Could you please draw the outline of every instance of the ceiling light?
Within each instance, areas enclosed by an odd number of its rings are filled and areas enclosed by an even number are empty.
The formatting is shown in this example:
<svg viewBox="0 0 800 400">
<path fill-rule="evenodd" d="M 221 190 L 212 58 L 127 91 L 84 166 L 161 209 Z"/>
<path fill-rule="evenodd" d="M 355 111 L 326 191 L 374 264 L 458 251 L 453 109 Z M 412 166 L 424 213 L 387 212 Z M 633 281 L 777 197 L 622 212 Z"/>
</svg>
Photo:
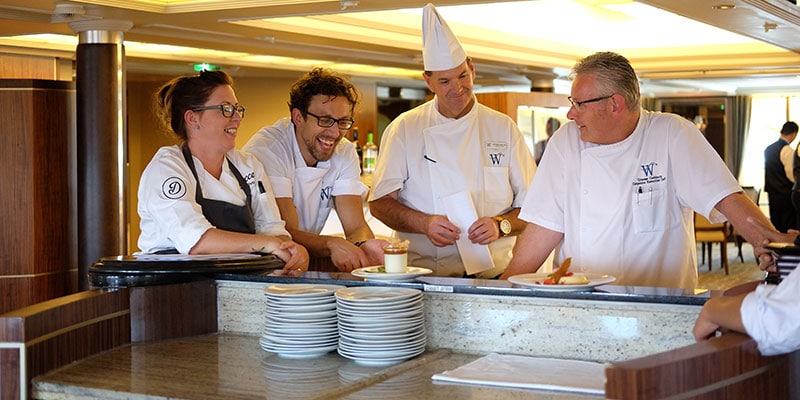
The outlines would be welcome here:
<svg viewBox="0 0 800 400">
<path fill-rule="evenodd" d="M 735 8 L 735 5 L 731 4 L 720 4 L 716 5 L 713 5 L 712 8 L 716 10 L 730 10 Z"/>
</svg>

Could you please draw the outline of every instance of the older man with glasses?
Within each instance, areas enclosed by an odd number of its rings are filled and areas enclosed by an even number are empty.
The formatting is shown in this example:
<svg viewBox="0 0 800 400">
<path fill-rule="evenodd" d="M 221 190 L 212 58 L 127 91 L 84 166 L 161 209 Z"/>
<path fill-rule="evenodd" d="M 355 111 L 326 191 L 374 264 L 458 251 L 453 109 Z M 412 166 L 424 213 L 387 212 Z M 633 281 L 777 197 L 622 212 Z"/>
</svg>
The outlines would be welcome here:
<svg viewBox="0 0 800 400">
<path fill-rule="evenodd" d="M 646 111 L 641 108 L 637 76 L 626 57 L 610 52 L 600 52 L 585 58 L 575 65 L 570 100 L 572 106 L 566 115 L 570 120 L 552 138 L 520 212 L 520 218 L 528 222 L 514 249 L 514 256 L 503 278 L 536 271 L 552 250 L 557 249 L 556 264 L 571 256 L 573 270 L 614 276 L 618 285 L 670 287 L 694 290 L 697 283 L 697 261 L 693 225 L 694 210 L 716 223 L 728 218 L 749 242 L 759 245 L 766 238 L 748 219 L 772 226 L 755 204 L 748 198 L 721 158 L 693 123 L 677 115 Z"/>
<path fill-rule="evenodd" d="M 248 142 L 242 150 L 254 154 L 264 165 L 272 185 L 280 212 L 293 239 L 307 248 L 312 257 L 329 257 L 338 271 L 347 272 L 364 267 L 383 264 L 383 246 L 386 242 L 375 238 L 364 217 L 363 198 L 369 189 L 360 181 L 359 161 L 353 143 L 343 139 L 345 134 L 354 124 L 353 115 L 359 96 L 356 87 L 343 77 L 329 70 L 315 68 L 295 82 L 290 91 L 289 107 L 291 116 L 277 121 L 274 125 L 262 128 Z M 331 212 L 335 208 L 347 238 L 320 234 Z"/>
</svg>

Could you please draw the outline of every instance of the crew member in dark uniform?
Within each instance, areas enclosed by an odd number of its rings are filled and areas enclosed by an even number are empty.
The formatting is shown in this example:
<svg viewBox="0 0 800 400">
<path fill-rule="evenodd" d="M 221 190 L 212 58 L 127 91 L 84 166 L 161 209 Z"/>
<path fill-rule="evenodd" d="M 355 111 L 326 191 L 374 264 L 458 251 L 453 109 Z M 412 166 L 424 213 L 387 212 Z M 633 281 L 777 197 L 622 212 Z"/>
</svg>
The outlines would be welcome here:
<svg viewBox="0 0 800 400">
<path fill-rule="evenodd" d="M 794 179 L 792 157 L 793 152 L 789 144 L 793 141 L 799 131 L 796 123 L 789 121 L 784 124 L 780 132 L 781 136 L 776 142 L 768 146 L 764 151 L 765 165 L 765 190 L 768 195 L 770 219 L 777 230 L 785 233 L 789 229 L 797 229 L 796 213 L 792 201 L 792 189 L 795 184 Z"/>
</svg>

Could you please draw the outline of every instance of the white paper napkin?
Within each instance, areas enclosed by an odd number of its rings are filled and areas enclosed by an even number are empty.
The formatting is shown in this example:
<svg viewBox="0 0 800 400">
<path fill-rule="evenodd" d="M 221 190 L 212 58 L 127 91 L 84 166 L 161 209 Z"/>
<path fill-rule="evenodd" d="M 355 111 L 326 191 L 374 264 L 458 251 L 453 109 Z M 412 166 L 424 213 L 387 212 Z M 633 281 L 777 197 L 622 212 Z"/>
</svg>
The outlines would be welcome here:
<svg viewBox="0 0 800 400">
<path fill-rule="evenodd" d="M 515 355 L 504 355 L 492 353 L 470 363 L 449 371 L 433 375 L 433 380 L 451 382 L 558 391 L 567 391 L 601 395 L 605 393 L 605 364 L 595 362 L 535 357 Z"/>
<path fill-rule="evenodd" d="M 467 274 L 472 275 L 495 267 L 491 254 L 487 245 L 476 244 L 471 242 L 468 236 L 468 229 L 478 218 L 472 199 L 467 191 L 462 191 L 447 196 L 442 199 L 446 214 L 448 219 L 460 228 L 462 232 L 456 244 Z"/>
</svg>

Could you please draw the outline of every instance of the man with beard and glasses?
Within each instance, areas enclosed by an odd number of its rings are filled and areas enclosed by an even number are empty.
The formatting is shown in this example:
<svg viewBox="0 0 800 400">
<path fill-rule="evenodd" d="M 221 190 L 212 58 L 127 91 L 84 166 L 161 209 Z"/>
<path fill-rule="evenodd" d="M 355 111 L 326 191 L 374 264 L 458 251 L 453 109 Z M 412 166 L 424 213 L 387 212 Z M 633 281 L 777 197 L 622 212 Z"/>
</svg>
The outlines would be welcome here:
<svg viewBox="0 0 800 400">
<path fill-rule="evenodd" d="M 362 205 L 368 189 L 360 180 L 359 161 L 353 143 L 343 138 L 345 134 L 354 124 L 353 116 L 359 95 L 354 85 L 343 77 L 330 70 L 315 68 L 295 82 L 290 91 L 289 109 L 292 116 L 278 120 L 274 125 L 261 128 L 242 149 L 253 154 L 263 163 L 273 189 L 280 212 L 293 239 L 307 248 L 312 257 L 329 257 L 338 271 L 347 272 L 367 266 L 383 264 L 383 247 L 386 241 L 376 239 L 365 219 Z M 335 208 L 347 238 L 320 235 L 332 208 Z"/>
<path fill-rule="evenodd" d="M 545 159 L 534 177 L 519 216 L 528 223 L 517 242 L 512 260 L 502 278 L 535 272 L 554 249 L 557 265 L 571 257 L 574 271 L 615 276 L 615 285 L 684 288 L 693 292 L 698 283 L 694 215 L 695 211 L 716 224 L 727 220 L 754 246 L 758 246 L 767 238 L 749 219 L 771 229 L 771 224 L 753 201 L 748 198 L 724 162 L 694 123 L 676 114 L 653 112 L 642 109 L 638 79 L 630 62 L 624 56 L 610 52 L 598 52 L 578 61 L 573 68 L 568 122 L 557 131 L 548 143 Z"/>
</svg>

